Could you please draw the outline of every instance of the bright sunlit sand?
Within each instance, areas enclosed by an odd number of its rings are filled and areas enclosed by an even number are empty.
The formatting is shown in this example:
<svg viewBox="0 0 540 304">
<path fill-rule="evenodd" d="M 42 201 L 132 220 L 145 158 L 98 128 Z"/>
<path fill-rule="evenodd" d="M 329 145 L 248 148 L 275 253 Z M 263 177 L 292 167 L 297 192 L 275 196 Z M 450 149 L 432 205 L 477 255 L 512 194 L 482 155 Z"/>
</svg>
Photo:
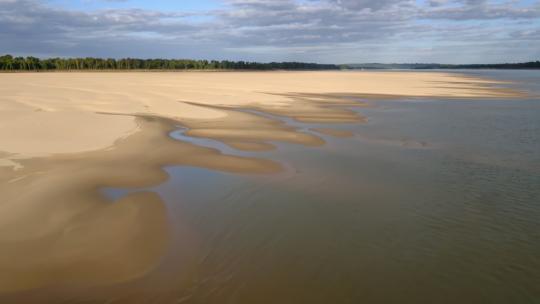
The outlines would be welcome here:
<svg viewBox="0 0 540 304">
<path fill-rule="evenodd" d="M 113 146 L 114 142 L 138 131 L 135 115 L 150 115 L 172 119 L 192 127 L 199 135 L 206 134 L 238 140 L 245 138 L 250 140 L 281 139 L 302 142 L 308 142 L 313 139 L 290 130 L 267 124 L 247 130 L 241 126 L 257 119 L 251 115 L 232 113 L 223 108 L 250 108 L 293 117 L 303 121 L 322 121 L 337 122 L 362 120 L 360 116 L 343 108 L 331 107 L 335 105 L 347 107 L 361 104 L 341 97 L 450 97 L 454 98 L 477 97 L 499 97 L 512 96 L 519 93 L 491 87 L 492 81 L 445 73 L 383 72 L 229 72 L 151 73 L 40 73 L 0 74 L 0 82 L 2 94 L 0 129 L 0 151 L 10 154 L 3 159 L 18 159 L 27 157 L 98 150 Z M 203 127 L 209 123 L 214 124 L 226 124 L 228 129 Z"/>
</svg>

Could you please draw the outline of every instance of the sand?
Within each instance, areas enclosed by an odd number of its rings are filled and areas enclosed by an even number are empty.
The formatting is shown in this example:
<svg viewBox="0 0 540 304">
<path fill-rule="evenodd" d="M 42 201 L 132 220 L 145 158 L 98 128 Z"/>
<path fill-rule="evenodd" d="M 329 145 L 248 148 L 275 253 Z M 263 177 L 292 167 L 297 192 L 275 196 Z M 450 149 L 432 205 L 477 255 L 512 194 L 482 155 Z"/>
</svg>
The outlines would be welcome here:
<svg viewBox="0 0 540 304">
<path fill-rule="evenodd" d="M 351 100 L 344 99 L 339 96 L 394 96 L 489 97 L 504 96 L 516 93 L 500 89 L 496 90 L 486 86 L 491 82 L 481 79 L 474 79 L 456 74 L 399 72 L 222 72 L 187 73 L 30 73 L 0 74 L 0 150 L 18 157 L 78 152 L 102 149 L 112 146 L 117 139 L 138 131 L 133 117 L 105 115 L 101 113 L 136 114 L 149 114 L 184 121 L 190 121 L 192 126 L 205 121 L 225 119 L 230 115 L 216 106 L 236 108 L 249 108 L 263 110 L 271 113 L 291 116 L 301 121 L 352 122 L 362 119 L 354 113 L 342 109 L 328 108 L 328 105 L 351 104 Z"/>
<path fill-rule="evenodd" d="M 323 146 L 324 140 L 316 135 L 304 133 L 281 121 L 249 112 L 253 110 L 290 117 L 303 122 L 328 122 L 330 127 L 314 130 L 320 133 L 340 137 L 353 136 L 346 132 L 331 129 L 331 123 L 353 123 L 366 121 L 364 117 L 346 108 L 367 106 L 357 99 L 395 98 L 402 97 L 491 98 L 521 96 L 521 92 L 492 88 L 493 81 L 446 73 L 380 72 L 265 72 L 119 73 L 78 73 L 30 73 L 0 74 L 0 270 L 0 293 L 15 292 L 53 286 L 91 286 L 128 281 L 144 275 L 158 264 L 167 247 L 169 235 L 165 205 L 155 193 L 138 192 L 111 203 L 99 190 L 103 187 L 139 187 L 159 184 L 168 178 L 163 165 L 188 165 L 224 171 L 257 174 L 275 173 L 281 170 L 281 165 L 270 160 L 224 155 L 219 151 L 173 140 L 167 135 L 179 125 L 189 128 L 185 135 L 219 140 L 239 150 L 258 151 L 273 149 L 272 140 L 310 146 Z"/>
</svg>

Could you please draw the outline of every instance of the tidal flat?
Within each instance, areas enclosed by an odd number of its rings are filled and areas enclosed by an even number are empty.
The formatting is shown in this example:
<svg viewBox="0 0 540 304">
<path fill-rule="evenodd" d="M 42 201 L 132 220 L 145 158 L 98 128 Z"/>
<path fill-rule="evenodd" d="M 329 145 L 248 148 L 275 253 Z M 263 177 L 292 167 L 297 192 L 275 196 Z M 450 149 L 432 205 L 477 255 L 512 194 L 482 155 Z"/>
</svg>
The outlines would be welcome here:
<svg viewBox="0 0 540 304">
<path fill-rule="evenodd" d="M 24 303 L 356 303 L 480 302 L 499 303 L 535 301 L 540 295 L 540 205 L 540 113 L 538 72 L 342 72 L 40 73 L 0 74 L 0 270 L 0 301 Z"/>
</svg>

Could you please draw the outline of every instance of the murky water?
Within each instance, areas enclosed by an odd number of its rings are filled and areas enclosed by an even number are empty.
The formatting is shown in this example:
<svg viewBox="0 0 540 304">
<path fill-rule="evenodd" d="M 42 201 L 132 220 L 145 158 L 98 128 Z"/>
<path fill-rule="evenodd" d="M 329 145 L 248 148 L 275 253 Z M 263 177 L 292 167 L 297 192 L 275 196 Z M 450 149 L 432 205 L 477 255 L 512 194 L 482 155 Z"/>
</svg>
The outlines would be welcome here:
<svg viewBox="0 0 540 304">
<path fill-rule="evenodd" d="M 166 202 L 173 234 L 172 244 L 160 267 L 144 278 L 121 286 L 97 288 L 86 292 L 88 302 L 103 300 L 109 293 L 111 302 L 146 303 L 538 303 L 540 299 L 540 98 L 524 100 L 420 100 L 376 101 L 373 108 L 359 110 L 370 119 L 366 124 L 336 126 L 354 132 L 354 138 L 341 139 L 324 136 L 327 146 L 314 148 L 279 143 L 277 151 L 242 153 L 282 161 L 288 168 L 284 173 L 266 176 L 237 175 L 189 167 L 166 168 L 172 179 L 152 190 L 158 192 Z M 470 74 L 517 81 L 513 86 L 540 93 L 540 71 L 474 71 Z M 216 142 L 186 138 L 179 130 L 173 137 L 219 148 L 226 153 L 243 154 Z M 108 196 L 117 197 L 133 190 L 106 189 Z M 318 127 L 304 124 L 305 129 Z"/>
</svg>

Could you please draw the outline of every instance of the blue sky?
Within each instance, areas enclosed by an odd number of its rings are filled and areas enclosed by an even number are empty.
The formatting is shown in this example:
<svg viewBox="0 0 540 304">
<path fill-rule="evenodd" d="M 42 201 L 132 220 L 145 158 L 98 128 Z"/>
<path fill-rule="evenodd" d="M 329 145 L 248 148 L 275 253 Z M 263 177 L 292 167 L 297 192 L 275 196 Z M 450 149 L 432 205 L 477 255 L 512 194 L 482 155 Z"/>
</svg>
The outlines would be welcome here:
<svg viewBox="0 0 540 304">
<path fill-rule="evenodd" d="M 219 59 L 262 61 L 287 61 L 291 60 L 330 63 L 371 62 L 415 62 L 470 63 L 512 62 L 540 60 L 540 0 L 253 0 L 151 0 L 0 0 L 0 53 L 45 57 L 74 56 Z"/>
</svg>

